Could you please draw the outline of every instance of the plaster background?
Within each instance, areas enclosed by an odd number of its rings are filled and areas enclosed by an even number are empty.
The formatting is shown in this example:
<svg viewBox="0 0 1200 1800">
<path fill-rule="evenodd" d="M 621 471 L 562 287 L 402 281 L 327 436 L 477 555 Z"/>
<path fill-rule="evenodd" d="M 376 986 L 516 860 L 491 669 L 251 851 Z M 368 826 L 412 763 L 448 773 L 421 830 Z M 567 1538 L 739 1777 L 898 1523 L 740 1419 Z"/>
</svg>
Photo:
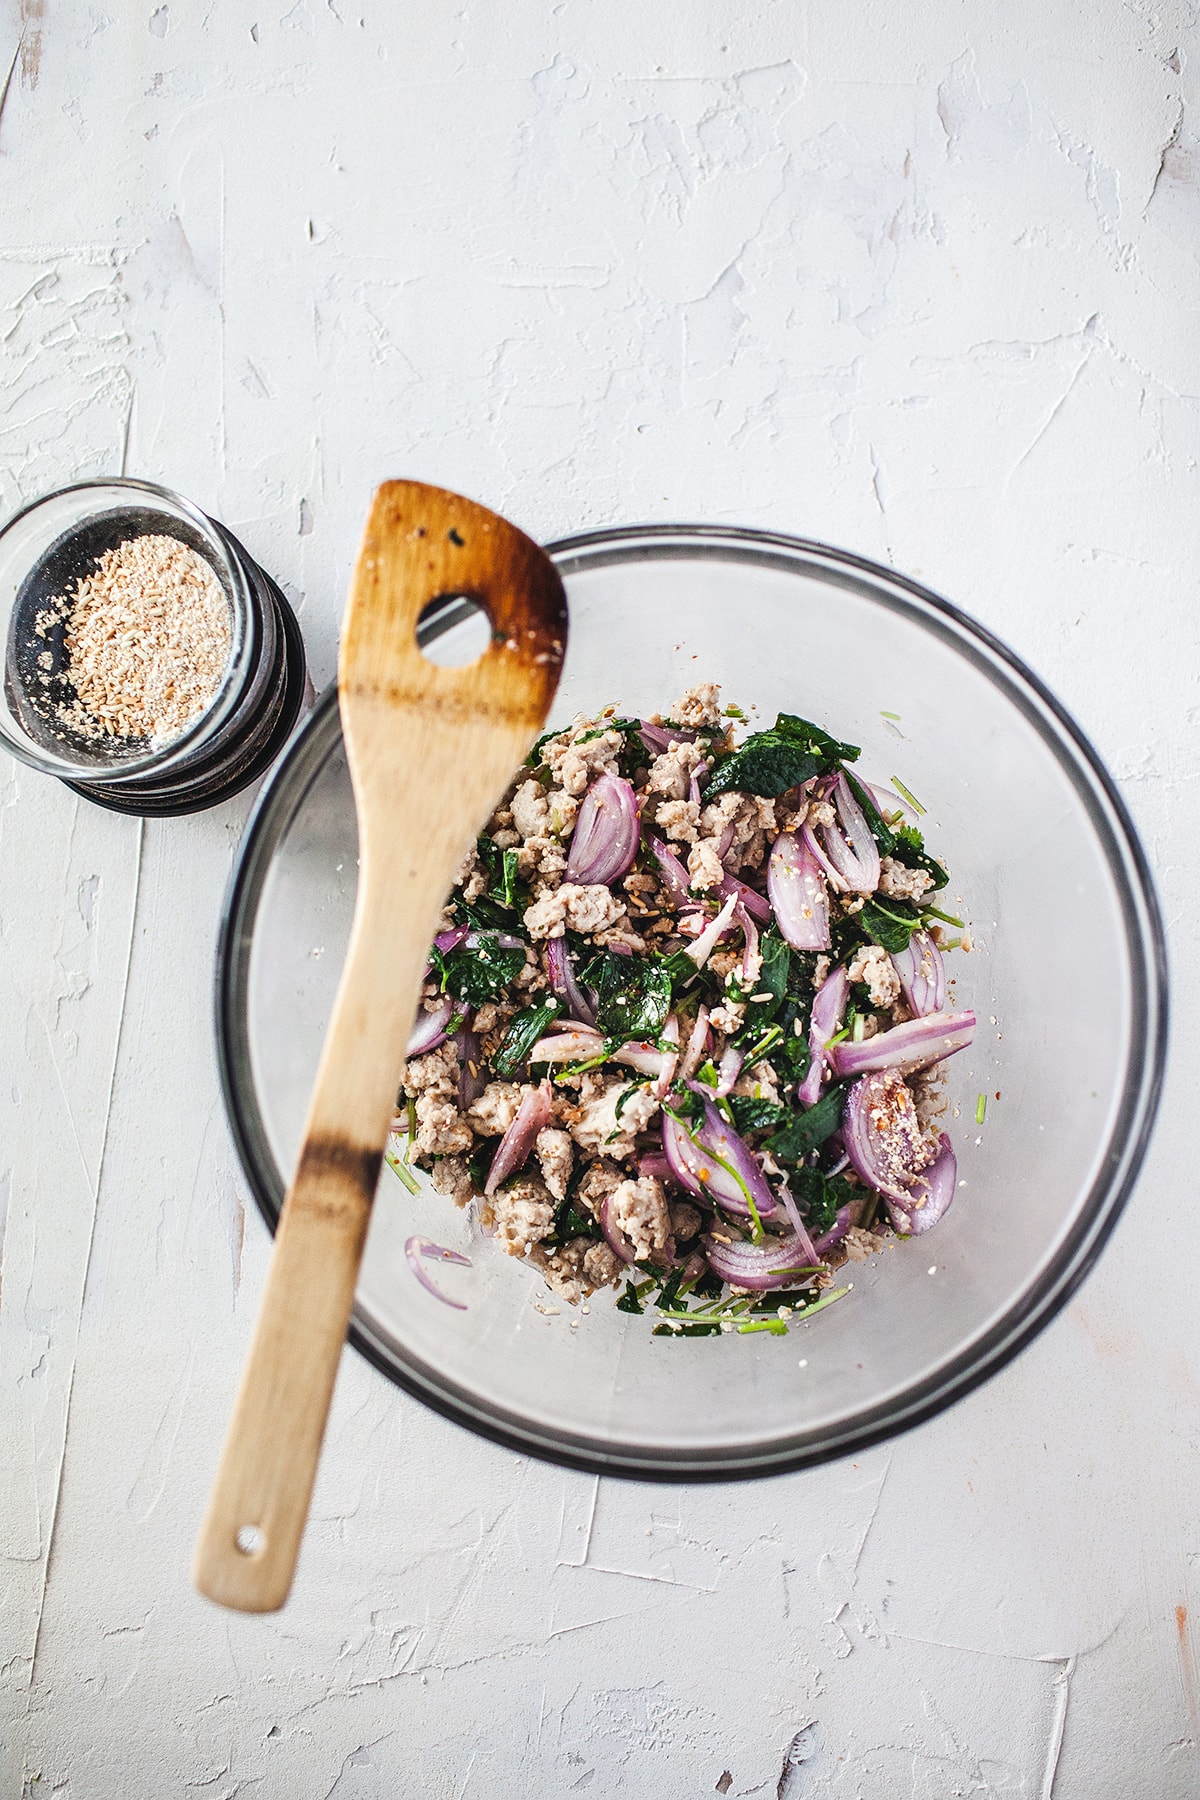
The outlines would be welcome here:
<svg viewBox="0 0 1200 1800">
<path fill-rule="evenodd" d="M 1182 0 L 800 4 L 800 0 L 385 5 L 303 0 L 291 5 L 0 3 L 0 166 L 0 511 L 74 477 L 119 469 L 174 485 L 231 526 L 298 604 L 318 684 L 331 676 L 345 574 L 376 479 L 403 472 L 471 492 L 543 537 L 622 519 L 704 518 L 773 526 L 853 546 L 943 590 L 1010 642 L 1056 689 L 1106 756 L 1146 837 L 1172 933 L 1176 1042 L 1160 1130 L 1129 1211 L 1085 1292 L 1015 1366 L 948 1416 L 858 1460 L 751 1488 L 631 1488 L 517 1460 L 428 1416 L 351 1356 L 343 1366 L 299 1581 L 286 1613 L 259 1621 L 222 1614 L 190 1593 L 186 1568 L 268 1254 L 227 1141 L 210 1043 L 210 966 L 221 895 L 249 798 L 194 819 L 143 824 L 102 813 L 5 758 L 0 788 L 0 1794 L 78 1800 L 267 1797 L 775 1796 L 1183 1800 L 1200 1789 L 1195 1607 L 1200 1601 L 1194 1207 L 1197 826 L 1200 166 L 1196 8 Z"/>
</svg>

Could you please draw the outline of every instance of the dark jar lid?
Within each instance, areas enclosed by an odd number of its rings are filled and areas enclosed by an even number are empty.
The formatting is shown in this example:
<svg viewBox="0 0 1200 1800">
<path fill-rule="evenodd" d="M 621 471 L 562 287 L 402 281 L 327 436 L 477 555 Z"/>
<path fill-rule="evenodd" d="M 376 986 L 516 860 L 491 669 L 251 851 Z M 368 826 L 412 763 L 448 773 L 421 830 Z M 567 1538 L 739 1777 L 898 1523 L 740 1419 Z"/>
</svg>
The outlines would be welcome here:
<svg viewBox="0 0 1200 1800">
<path fill-rule="evenodd" d="M 277 757 L 300 715 L 308 685 L 300 627 L 285 597 L 232 534 L 183 498 L 162 487 L 122 477 L 76 483 L 30 504 L 0 529 L 0 615 L 5 647 L 0 709 L 0 742 L 28 764 L 62 779 L 76 792 L 110 809 L 147 816 L 181 814 L 214 806 L 259 778 Z M 171 736 L 104 735 L 77 722 L 83 709 L 76 705 L 64 624 L 79 580 L 93 574 L 105 553 L 145 535 L 170 537 L 203 559 L 219 584 L 228 610 L 228 645 L 224 665 L 205 703 Z"/>
</svg>

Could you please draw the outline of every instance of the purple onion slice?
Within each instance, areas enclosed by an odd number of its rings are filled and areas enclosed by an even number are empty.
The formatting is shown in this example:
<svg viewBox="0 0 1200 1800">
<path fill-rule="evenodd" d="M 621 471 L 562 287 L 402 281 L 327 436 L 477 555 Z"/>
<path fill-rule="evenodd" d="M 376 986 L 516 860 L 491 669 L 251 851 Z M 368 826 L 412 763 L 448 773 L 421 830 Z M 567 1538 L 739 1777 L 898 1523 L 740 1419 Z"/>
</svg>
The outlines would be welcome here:
<svg viewBox="0 0 1200 1800">
<path fill-rule="evenodd" d="M 678 856 L 666 843 L 647 833 L 647 844 L 659 867 L 661 880 L 677 906 L 686 904 L 690 898 L 690 874 Z"/>
<path fill-rule="evenodd" d="M 725 1120 L 713 1104 L 706 1098 L 704 1124 L 694 1136 L 702 1158 L 708 1157 L 698 1172 L 702 1187 L 727 1211 L 739 1216 L 767 1218 L 776 1212 L 775 1198 L 757 1159 L 741 1137 Z"/>
<path fill-rule="evenodd" d="M 657 754 L 665 752 L 675 743 L 696 741 L 698 734 L 695 730 L 679 728 L 667 728 L 645 720 L 639 720 L 639 734 L 648 749 Z"/>
<path fill-rule="evenodd" d="M 723 1051 L 717 1066 L 718 1080 L 716 1087 L 713 1091 L 718 1097 L 724 1097 L 730 1093 L 739 1076 L 744 1060 L 744 1052 L 735 1048 L 732 1044 L 727 1044 Z"/>
<path fill-rule="evenodd" d="M 818 836 L 830 861 L 852 892 L 872 894 L 880 883 L 880 860 L 878 846 L 845 775 L 840 772 L 827 795 L 837 812 L 836 824 L 818 828 Z"/>
<path fill-rule="evenodd" d="M 624 1234 L 612 1218 L 611 1193 L 606 1193 L 600 1201 L 597 1216 L 603 1234 L 609 1246 L 620 1260 L 627 1264 L 634 1264 L 635 1254 Z"/>
<path fill-rule="evenodd" d="M 543 1064 L 569 1063 L 588 1060 L 599 1055 L 605 1042 L 603 1036 L 596 1028 L 574 1025 L 542 1038 L 531 1049 L 527 1059 L 530 1065 Z"/>
<path fill-rule="evenodd" d="M 815 1264 L 819 1259 L 815 1244 L 801 1218 L 789 1188 L 785 1181 L 780 1190 L 780 1198 L 792 1228 L 793 1233 L 810 1262 Z"/>
<path fill-rule="evenodd" d="M 768 893 L 781 933 L 790 946 L 800 950 L 824 950 L 830 947 L 828 902 L 824 875 L 816 859 L 793 833 L 785 832 L 776 838 L 768 863 Z"/>
<path fill-rule="evenodd" d="M 710 1233 L 702 1241 L 706 1260 L 714 1272 L 724 1280 L 739 1287 L 761 1291 L 785 1288 L 794 1284 L 798 1276 L 813 1270 L 819 1265 L 807 1255 L 812 1246 L 806 1236 L 802 1239 L 794 1233 L 782 1238 L 771 1238 L 759 1246 L 742 1242 L 725 1244 Z"/>
<path fill-rule="evenodd" d="M 757 927 L 740 898 L 734 912 L 734 921 L 742 929 L 744 941 L 742 964 L 742 980 L 748 984 L 751 979 L 751 974 L 759 949 L 759 935 Z"/>
<path fill-rule="evenodd" d="M 446 1028 L 454 1015 L 456 1004 L 451 997 L 445 996 L 433 1011 L 421 1011 L 418 1015 L 406 1048 L 406 1057 L 413 1058 L 424 1054 L 440 1046 L 446 1039 Z"/>
<path fill-rule="evenodd" d="M 471 1259 L 460 1253 L 441 1246 L 426 1238 L 414 1235 L 408 1238 L 405 1245 L 405 1255 L 411 1269 L 422 1286 L 434 1297 L 445 1304 L 459 1310 L 467 1310 L 467 1304 L 449 1297 L 438 1288 L 424 1266 L 424 1259 L 428 1258 L 471 1268 Z"/>
<path fill-rule="evenodd" d="M 680 1036 L 679 1023 L 675 1014 L 671 1013 L 665 1022 L 661 1034 L 661 1042 L 669 1047 L 663 1050 L 659 1073 L 651 1091 L 654 1098 L 661 1101 L 669 1090 L 678 1066 Z"/>
<path fill-rule="evenodd" d="M 590 786 L 579 809 L 568 855 L 566 881 L 583 885 L 608 884 L 625 874 L 633 863 L 640 839 L 640 823 L 636 793 L 628 781 L 610 774 L 602 774 Z"/>
<path fill-rule="evenodd" d="M 516 1115 L 498 1144 L 485 1184 L 485 1194 L 490 1196 L 502 1182 L 523 1165 L 532 1151 L 538 1132 L 550 1123 L 552 1115 L 552 1091 L 549 1080 L 544 1080 L 535 1088 L 529 1089 L 523 1097 Z"/>
<path fill-rule="evenodd" d="M 907 1205 L 911 1185 L 931 1160 L 929 1144 L 922 1131 L 911 1094 L 901 1075 L 895 1069 L 884 1069 L 865 1075 L 850 1088 L 844 1109 L 842 1129 L 845 1148 L 855 1172 L 865 1184 L 891 1199 Z"/>
<path fill-rule="evenodd" d="M 460 926 L 438 934 L 435 938 L 434 945 L 440 954 L 446 955 L 456 948 L 468 937 L 470 928 L 466 926 Z"/>
<path fill-rule="evenodd" d="M 706 1053 L 709 1031 L 709 1011 L 703 1003 L 699 1007 L 688 1043 L 678 1068 L 678 1079 L 685 1082 L 693 1075 Z"/>
<path fill-rule="evenodd" d="M 797 1099 L 802 1106 L 811 1107 L 820 1097 L 822 1079 L 827 1060 L 826 1045 L 838 1030 L 848 995 L 848 971 L 840 965 L 826 977 L 813 1002 L 809 1033 L 810 1065 L 797 1092 Z"/>
<path fill-rule="evenodd" d="M 703 967 L 710 955 L 733 922 L 733 914 L 739 903 L 739 897 L 735 894 L 729 896 L 719 912 L 705 927 L 686 952 L 698 969 Z"/>
<path fill-rule="evenodd" d="M 772 916 L 771 907 L 767 899 L 756 890 L 732 875 L 726 874 L 716 890 L 724 896 L 736 893 L 746 911 L 761 923 L 769 923 Z"/>
<path fill-rule="evenodd" d="M 947 987 L 945 965 L 940 949 L 930 933 L 923 930 L 913 933 L 906 949 L 892 955 L 891 959 L 899 977 L 904 997 L 913 1015 L 919 1018 L 941 1010 L 945 1007 Z"/>
<path fill-rule="evenodd" d="M 595 1026 L 595 1014 L 578 985 L 564 937 L 548 939 L 546 946 L 546 962 L 552 990 L 559 999 L 565 1002 L 574 1018 L 588 1026 Z"/>
<path fill-rule="evenodd" d="M 893 1226 L 902 1236 L 913 1236 L 923 1234 L 939 1222 L 949 1208 L 954 1198 L 957 1184 L 957 1164 L 949 1136 L 940 1133 L 938 1155 L 933 1164 L 919 1175 L 902 1202 L 887 1198 L 886 1203 Z"/>
<path fill-rule="evenodd" d="M 854 1076 L 878 1069 L 894 1068 L 904 1072 L 911 1072 L 938 1062 L 969 1045 L 974 1037 L 976 1018 L 974 1011 L 966 1010 L 959 1013 L 942 1011 L 909 1021 L 861 1042 L 842 1041 L 830 1050 L 829 1058 L 837 1076 Z"/>
</svg>

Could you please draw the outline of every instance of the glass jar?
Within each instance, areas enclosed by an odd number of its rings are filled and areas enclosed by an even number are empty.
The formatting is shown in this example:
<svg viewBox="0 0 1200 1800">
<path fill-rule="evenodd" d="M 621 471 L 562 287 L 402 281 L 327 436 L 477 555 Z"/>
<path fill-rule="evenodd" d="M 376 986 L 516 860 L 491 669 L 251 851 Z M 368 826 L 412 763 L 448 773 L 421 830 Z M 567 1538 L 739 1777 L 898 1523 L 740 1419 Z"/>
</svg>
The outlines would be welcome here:
<svg viewBox="0 0 1200 1800">
<path fill-rule="evenodd" d="M 4 642 L 4 677 L 0 692 L 0 742 L 28 765 L 64 780 L 74 791 L 112 810 L 150 816 L 188 813 L 216 805 L 263 775 L 281 751 L 302 709 L 308 680 L 299 624 L 281 590 L 225 527 L 167 488 L 135 480 L 111 477 L 78 483 L 36 500 L 13 516 L 0 532 L 0 618 Z M 60 627 L 45 627 L 50 603 L 73 593 L 77 582 L 94 570 L 97 558 L 123 542 L 147 534 L 172 537 L 202 557 L 218 580 L 229 608 L 230 642 L 225 668 L 208 703 L 169 740 L 88 736 L 66 727 L 45 698 L 45 672 L 70 675 Z"/>
</svg>

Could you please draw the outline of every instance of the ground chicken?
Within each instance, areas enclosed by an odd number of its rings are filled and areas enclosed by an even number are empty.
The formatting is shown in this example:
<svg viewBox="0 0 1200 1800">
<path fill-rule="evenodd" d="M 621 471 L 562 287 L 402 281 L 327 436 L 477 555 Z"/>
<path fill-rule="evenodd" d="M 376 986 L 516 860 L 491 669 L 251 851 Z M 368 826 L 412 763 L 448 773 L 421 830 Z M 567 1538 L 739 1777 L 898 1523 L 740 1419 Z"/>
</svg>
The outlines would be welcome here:
<svg viewBox="0 0 1200 1800">
<path fill-rule="evenodd" d="M 676 799 L 661 801 L 654 814 L 655 821 L 664 832 L 668 839 L 680 842 L 694 843 L 698 837 L 699 803 L 691 800 Z"/>
<path fill-rule="evenodd" d="M 525 910 L 524 922 L 532 937 L 538 939 L 561 937 L 568 927 L 586 935 L 614 927 L 627 916 L 625 906 L 606 886 L 600 884 L 585 886 L 565 882 L 560 888 L 546 892 Z"/>
<path fill-rule="evenodd" d="M 566 871 L 567 853 L 557 837 L 543 835 L 531 837 L 518 849 L 518 872 L 525 877 L 539 877 L 544 881 L 560 876 Z"/>
<path fill-rule="evenodd" d="M 621 1181 L 610 1196 L 608 1215 L 610 1225 L 618 1229 L 628 1242 L 637 1261 L 651 1260 L 666 1250 L 671 1238 L 671 1218 L 661 1181 L 652 1176 L 642 1176 L 637 1179 Z"/>
<path fill-rule="evenodd" d="M 547 1187 L 552 1196 L 561 1202 L 565 1197 L 573 1161 L 572 1142 L 568 1131 L 554 1127 L 545 1127 L 539 1133 L 535 1142 L 535 1152 Z"/>
<path fill-rule="evenodd" d="M 672 709 L 671 718 L 685 728 L 698 729 L 718 726 L 720 722 L 719 703 L 720 685 L 711 681 L 698 684 L 686 692 Z"/>
<path fill-rule="evenodd" d="M 725 1032 L 729 1036 L 735 1035 L 741 1028 L 745 1017 L 745 1005 L 727 998 L 710 1012 L 710 1023 L 714 1029 Z"/>
<path fill-rule="evenodd" d="M 880 890 L 889 897 L 917 901 L 934 885 L 933 878 L 924 869 L 911 869 L 890 856 L 884 856 L 880 864 Z"/>
<path fill-rule="evenodd" d="M 774 800 L 730 791 L 704 807 L 700 817 L 700 827 L 705 836 L 718 839 L 725 847 L 723 860 L 727 867 L 760 866 L 764 859 L 769 835 L 772 842 L 777 830 Z"/>
<path fill-rule="evenodd" d="M 438 1048 L 422 1056 L 410 1059 L 405 1068 L 404 1083 L 405 1091 L 414 1096 L 420 1093 L 448 1094 L 457 1092 L 459 1071 L 457 1053 L 453 1040 L 449 1040 Z"/>
<path fill-rule="evenodd" d="M 862 982 L 867 984 L 872 1005 L 883 1007 L 890 1007 L 901 993 L 900 978 L 887 952 L 878 945 L 870 945 L 857 949 L 849 965 L 848 974 L 851 983 Z"/>
<path fill-rule="evenodd" d="M 887 1240 L 859 1227 L 851 1227 L 842 1241 L 841 1247 L 846 1261 L 861 1262 L 884 1248 Z"/>
<path fill-rule="evenodd" d="M 688 853 L 688 869 L 691 887 L 695 890 L 706 891 L 718 886 L 727 874 L 721 859 L 721 843 L 719 838 L 706 838 L 696 843 Z"/>
<path fill-rule="evenodd" d="M 591 1164 L 576 1189 L 575 1198 L 576 1203 L 598 1216 L 601 1201 L 612 1192 L 623 1178 L 621 1171 L 611 1161 L 601 1160 Z"/>
<path fill-rule="evenodd" d="M 571 1135 L 581 1148 L 594 1154 L 607 1152 L 617 1159 L 634 1154 L 636 1135 L 646 1128 L 659 1106 L 646 1085 L 626 1083 L 618 1079 L 601 1085 L 581 1100 L 576 1121 L 571 1126 Z"/>
<path fill-rule="evenodd" d="M 519 785 L 512 796 L 511 807 L 513 823 L 522 838 L 527 839 L 544 834 L 549 822 L 549 810 L 544 790 L 538 781 L 530 779 Z"/>
<path fill-rule="evenodd" d="M 415 1101 L 417 1128 L 414 1151 L 423 1156 L 441 1156 L 458 1154 L 472 1149 L 474 1140 L 470 1125 L 452 1101 L 435 1092 L 427 1091 L 418 1094 Z"/>
<path fill-rule="evenodd" d="M 513 1122 L 524 1095 L 529 1089 L 524 1089 L 517 1083 L 505 1081 L 494 1081 L 489 1083 L 468 1109 L 467 1117 L 479 1136 L 486 1137 L 502 1136 Z"/>
<path fill-rule="evenodd" d="M 528 1259 L 537 1266 L 554 1292 L 569 1304 L 574 1305 L 599 1287 L 610 1285 L 619 1279 L 624 1266 L 606 1243 L 598 1243 L 586 1238 L 577 1238 L 551 1253 L 538 1244 L 532 1247 Z"/>
<path fill-rule="evenodd" d="M 832 965 L 832 960 L 830 956 L 821 953 L 817 958 L 813 974 L 812 982 L 814 993 L 819 991 L 824 985 Z"/>
<path fill-rule="evenodd" d="M 543 760 L 552 771 L 559 785 L 570 796 L 581 796 L 594 778 L 601 773 L 617 773 L 617 758 L 625 740 L 620 732 L 606 730 L 582 743 L 575 742 L 575 732 L 564 733 L 548 741 L 542 751 Z"/>
<path fill-rule="evenodd" d="M 490 1223 L 498 1240 L 508 1255 L 524 1257 L 531 1247 L 552 1233 L 555 1209 L 550 1197 L 542 1183 L 534 1177 L 523 1177 L 492 1195 L 490 1201 Z"/>
<path fill-rule="evenodd" d="M 445 1197 L 452 1199 L 457 1206 L 465 1206 L 474 1196 L 474 1188 L 468 1165 L 461 1156 L 444 1156 L 435 1161 L 432 1167 L 431 1178 L 435 1191 Z"/>
<path fill-rule="evenodd" d="M 681 800 L 688 797 L 692 772 L 704 758 L 702 749 L 693 742 L 674 742 L 667 750 L 656 757 L 650 769 L 646 784 L 647 793 L 661 794 L 668 799 Z"/>
</svg>

